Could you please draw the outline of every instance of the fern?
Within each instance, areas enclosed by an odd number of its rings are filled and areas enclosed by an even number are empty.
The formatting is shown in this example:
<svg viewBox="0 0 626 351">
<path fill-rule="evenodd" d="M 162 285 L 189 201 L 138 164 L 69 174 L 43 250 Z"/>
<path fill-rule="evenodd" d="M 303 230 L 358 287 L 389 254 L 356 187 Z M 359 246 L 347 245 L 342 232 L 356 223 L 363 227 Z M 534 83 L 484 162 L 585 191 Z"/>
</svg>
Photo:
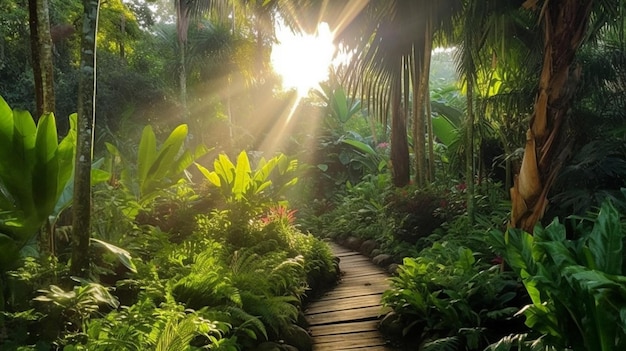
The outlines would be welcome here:
<svg viewBox="0 0 626 351">
<path fill-rule="evenodd" d="M 159 336 L 156 346 L 155 351 L 187 350 L 191 341 L 196 335 L 196 326 L 195 322 L 196 316 L 191 315 L 179 321 L 173 320 L 168 321 L 164 329 Z"/>
<path fill-rule="evenodd" d="M 266 327 L 277 333 L 290 325 L 296 320 L 298 313 L 298 309 L 296 305 L 299 301 L 295 296 L 266 296 L 258 295 L 242 292 L 242 298 L 244 309 L 249 313 L 259 317 Z"/>
<path fill-rule="evenodd" d="M 240 306 L 241 302 L 239 291 L 233 284 L 228 273 L 220 264 L 213 251 L 209 250 L 202 253 L 197 256 L 196 261 L 192 266 L 191 273 L 178 281 L 172 288 L 172 294 L 178 302 L 185 302 L 189 308 L 199 309 L 205 306 L 233 305 Z"/>
<path fill-rule="evenodd" d="M 285 260 L 272 269 L 268 279 L 272 284 L 272 290 L 275 295 L 291 294 L 298 297 L 304 293 L 306 275 L 304 269 L 304 257 L 299 255 L 299 256 Z"/>
<path fill-rule="evenodd" d="M 233 325 L 233 332 L 235 336 L 250 338 L 257 341 L 261 335 L 266 341 L 268 337 L 266 329 L 262 321 L 258 318 L 237 307 L 229 306 L 224 309 L 230 317 L 231 324 Z"/>
</svg>

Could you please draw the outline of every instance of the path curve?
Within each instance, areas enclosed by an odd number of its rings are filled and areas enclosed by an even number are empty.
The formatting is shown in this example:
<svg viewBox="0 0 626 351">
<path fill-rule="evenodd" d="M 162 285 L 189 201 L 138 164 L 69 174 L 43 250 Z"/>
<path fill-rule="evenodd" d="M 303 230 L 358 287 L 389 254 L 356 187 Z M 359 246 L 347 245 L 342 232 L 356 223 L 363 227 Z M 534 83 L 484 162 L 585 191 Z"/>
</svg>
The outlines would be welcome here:
<svg viewBox="0 0 626 351">
<path fill-rule="evenodd" d="M 312 351 L 334 351 L 347 350 L 374 351 L 393 350 L 385 341 L 377 328 L 380 316 L 388 312 L 381 307 L 381 294 L 390 287 L 388 281 L 389 276 L 384 270 L 370 262 L 367 257 L 333 243 L 329 243 L 335 256 L 339 257 L 340 261 L 341 278 L 337 286 L 309 305 L 305 312 L 306 318 L 309 323 L 309 330 L 314 342 Z"/>
</svg>

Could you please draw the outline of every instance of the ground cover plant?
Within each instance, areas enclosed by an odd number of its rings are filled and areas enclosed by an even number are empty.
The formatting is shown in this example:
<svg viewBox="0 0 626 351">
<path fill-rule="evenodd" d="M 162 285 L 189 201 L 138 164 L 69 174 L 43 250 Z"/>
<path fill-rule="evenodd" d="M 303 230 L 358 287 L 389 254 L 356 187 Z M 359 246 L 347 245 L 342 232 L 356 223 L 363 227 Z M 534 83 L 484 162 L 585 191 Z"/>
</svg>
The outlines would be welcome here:
<svg viewBox="0 0 626 351">
<path fill-rule="evenodd" d="M 236 350 L 251 349 L 270 341 L 295 344 L 306 349 L 306 332 L 300 315 L 303 302 L 314 293 L 312 289 L 333 283 L 338 274 L 328 246 L 312 236 L 301 232 L 294 225 L 294 212 L 279 194 L 298 180 L 293 176 L 296 164 L 283 155 L 251 164 L 245 151 L 238 155 L 236 164 L 231 163 L 226 155 L 218 155 L 212 170 L 196 164 L 207 180 L 195 185 L 184 178 L 184 170 L 193 164 L 193 155 L 182 146 L 186 135 L 186 125 L 174 129 L 160 144 L 149 126 L 145 127 L 134 157 L 109 144 L 106 166 L 99 174 L 107 174 L 107 180 L 96 186 L 96 232 L 92 240 L 93 259 L 89 277 L 70 277 L 67 270 L 68 244 L 61 236 L 52 236 L 55 252 L 18 260 L 2 270 L 2 343 L 5 350 L 48 349 L 79 350 L 140 350 L 205 349 Z M 6 212 L 5 224 L 18 223 L 10 220 L 15 211 Z M 2 116 L 11 116 L 11 110 L 5 108 Z M 207 151 L 201 150 L 194 153 L 197 157 Z M 47 120 L 42 118 L 41 125 L 47 125 Z M 53 205 L 46 212 L 52 213 Z"/>
</svg>

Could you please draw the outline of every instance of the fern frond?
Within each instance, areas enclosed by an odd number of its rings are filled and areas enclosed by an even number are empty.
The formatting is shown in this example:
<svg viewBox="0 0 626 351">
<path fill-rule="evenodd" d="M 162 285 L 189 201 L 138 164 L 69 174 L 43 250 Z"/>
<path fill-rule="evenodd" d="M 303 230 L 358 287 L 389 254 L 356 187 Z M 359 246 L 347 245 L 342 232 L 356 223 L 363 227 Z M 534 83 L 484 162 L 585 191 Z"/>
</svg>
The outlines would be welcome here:
<svg viewBox="0 0 626 351">
<path fill-rule="evenodd" d="M 227 312 L 230 316 L 234 331 L 235 335 L 239 335 L 246 336 L 250 337 L 252 332 L 256 338 L 253 339 L 258 339 L 259 336 L 263 336 L 266 341 L 268 337 L 266 329 L 262 321 L 258 318 L 248 313 L 240 308 L 230 306 L 225 308 L 225 312 Z"/>
<path fill-rule="evenodd" d="M 258 316 L 267 328 L 277 332 L 286 328 L 296 320 L 298 313 L 297 303 L 299 303 L 299 299 L 293 296 L 261 296 L 242 292 L 242 298 L 244 309 L 249 313 Z"/>
<path fill-rule="evenodd" d="M 179 321 L 173 320 L 168 321 L 168 322 L 158 338 L 155 351 L 184 350 L 188 349 L 190 343 L 196 334 L 195 316 L 191 315 Z"/>
</svg>

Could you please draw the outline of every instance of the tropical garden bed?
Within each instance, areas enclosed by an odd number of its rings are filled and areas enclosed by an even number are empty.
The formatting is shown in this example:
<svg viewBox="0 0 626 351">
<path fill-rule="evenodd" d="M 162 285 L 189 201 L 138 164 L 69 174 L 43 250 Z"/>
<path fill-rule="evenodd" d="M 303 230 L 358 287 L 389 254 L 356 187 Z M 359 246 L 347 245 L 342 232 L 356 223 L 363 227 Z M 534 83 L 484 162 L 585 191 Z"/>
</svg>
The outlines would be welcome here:
<svg viewBox="0 0 626 351">
<path fill-rule="evenodd" d="M 626 350 L 626 286 L 624 252 L 626 201 L 626 104 L 624 1 L 386 1 L 380 2 L 252 1 L 232 2 L 174 1 L 121 1 L 9 0 L 0 2 L 0 256 L 0 349 L 18 350 L 308 350 L 306 326 L 301 312 L 308 300 L 337 280 L 337 264 L 324 240 L 334 240 L 367 254 L 394 274 L 381 302 L 393 311 L 382 317 L 380 328 L 398 348 L 428 350 Z M 296 41 L 318 40 L 326 33 L 342 50 L 330 73 L 312 94 L 308 85 L 285 91 L 271 66 L 272 48 L 282 27 L 318 35 L 300 36 Z M 309 74 L 324 48 L 310 44 L 297 48 L 314 58 L 292 71 Z"/>
</svg>

